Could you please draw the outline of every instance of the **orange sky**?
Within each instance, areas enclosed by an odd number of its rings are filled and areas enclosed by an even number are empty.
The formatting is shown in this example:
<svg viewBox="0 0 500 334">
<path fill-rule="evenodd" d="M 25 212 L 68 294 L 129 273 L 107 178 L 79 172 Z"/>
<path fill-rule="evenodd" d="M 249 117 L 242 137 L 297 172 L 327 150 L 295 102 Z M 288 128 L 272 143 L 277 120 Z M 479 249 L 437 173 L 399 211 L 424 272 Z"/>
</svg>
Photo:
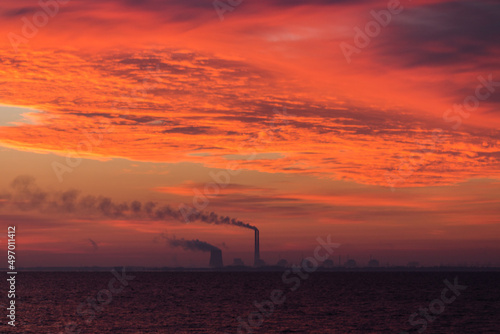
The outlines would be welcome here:
<svg viewBox="0 0 500 334">
<path fill-rule="evenodd" d="M 86 1 L 72 0 L 56 6 L 45 26 L 38 1 L 6 1 L 2 11 L 0 50 L 0 160 L 0 222 L 5 226 L 14 221 L 22 232 L 19 236 L 20 250 L 25 252 L 26 266 L 49 265 L 206 265 L 207 255 L 166 247 L 160 233 L 183 238 L 201 239 L 222 248 L 226 265 L 236 256 L 252 263 L 252 231 L 197 222 L 186 224 L 174 219 L 152 220 L 127 217 L 91 216 L 42 208 L 20 209 L 21 193 L 10 184 L 20 174 L 35 177 L 29 191 L 37 189 L 49 197 L 69 189 L 78 189 L 82 195 L 111 197 L 115 202 L 152 201 L 177 208 L 181 204 L 212 212 L 260 227 L 263 259 L 274 264 L 281 256 L 295 262 L 313 248 L 316 237 L 330 235 L 342 245 L 339 252 L 365 263 L 371 254 L 385 262 L 405 264 L 412 259 L 426 264 L 491 263 L 499 264 L 499 232 L 500 88 L 498 20 L 500 6 L 493 1 L 343 1 L 337 0 L 244 2 L 220 18 L 210 1 Z M 229 176 L 228 185 L 215 184 L 217 194 L 209 195 L 206 187 L 221 173 Z M 379 27 L 362 47 L 356 28 L 364 30 L 371 25 Z M 390 20 L 385 27 L 374 23 L 374 15 Z M 341 45 L 349 45 L 357 50 L 346 58 Z M 40 26 L 29 30 L 34 18 Z"/>
</svg>

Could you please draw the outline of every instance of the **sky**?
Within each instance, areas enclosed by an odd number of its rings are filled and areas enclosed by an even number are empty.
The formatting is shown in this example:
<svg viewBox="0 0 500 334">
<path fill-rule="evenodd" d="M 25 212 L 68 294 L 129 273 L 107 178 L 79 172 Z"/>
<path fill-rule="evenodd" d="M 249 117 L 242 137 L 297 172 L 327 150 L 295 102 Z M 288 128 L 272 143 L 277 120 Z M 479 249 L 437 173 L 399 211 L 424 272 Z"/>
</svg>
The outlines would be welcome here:
<svg viewBox="0 0 500 334">
<path fill-rule="evenodd" d="M 500 4 L 496 1 L 416 1 L 272 0 L 231 2 L 202 0 L 177 1 L 167 0 L 72 0 L 64 1 L 6 0 L 0 12 L 0 162 L 0 228 L 16 225 L 20 266 L 171 266 L 202 267 L 208 264 L 209 253 L 173 247 L 169 239 L 201 240 L 221 249 L 225 265 L 240 257 L 247 264 L 253 264 L 253 231 L 230 222 L 249 224 L 260 229 L 261 257 L 270 265 L 282 258 L 297 263 L 314 252 L 318 237 L 328 237 L 340 244 L 334 262 L 352 258 L 365 265 L 372 256 L 383 264 L 404 265 L 413 260 L 425 265 L 500 265 L 500 61 Z"/>
</svg>

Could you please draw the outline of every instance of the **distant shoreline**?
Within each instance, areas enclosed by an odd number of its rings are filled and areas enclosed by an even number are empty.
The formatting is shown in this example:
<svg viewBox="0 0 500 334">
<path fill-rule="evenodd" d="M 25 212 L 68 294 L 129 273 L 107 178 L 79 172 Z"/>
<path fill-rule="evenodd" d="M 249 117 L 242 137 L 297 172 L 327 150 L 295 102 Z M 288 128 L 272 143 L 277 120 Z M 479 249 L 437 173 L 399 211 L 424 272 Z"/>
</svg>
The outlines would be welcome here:
<svg viewBox="0 0 500 334">
<path fill-rule="evenodd" d="M 401 267 L 393 266 L 395 267 L 389 267 L 371 268 L 367 267 L 353 268 L 345 268 L 341 267 L 333 268 L 318 268 L 315 272 L 332 272 L 343 273 L 347 272 L 351 273 L 360 272 L 366 273 L 367 272 L 500 272 L 500 267 L 440 267 L 419 267 L 415 268 Z M 159 268 L 139 267 L 131 266 L 126 268 L 127 272 L 282 272 L 289 267 L 274 267 L 276 266 L 252 268 L 254 267 L 240 267 L 230 266 L 218 269 L 210 268 L 189 268 L 179 267 L 173 268 L 165 267 Z M 18 268 L 18 272 L 107 272 L 117 268 L 124 268 L 122 267 L 31 267 L 29 268 Z M 2 271 L 7 271 L 7 268 L 1 268 Z"/>
</svg>

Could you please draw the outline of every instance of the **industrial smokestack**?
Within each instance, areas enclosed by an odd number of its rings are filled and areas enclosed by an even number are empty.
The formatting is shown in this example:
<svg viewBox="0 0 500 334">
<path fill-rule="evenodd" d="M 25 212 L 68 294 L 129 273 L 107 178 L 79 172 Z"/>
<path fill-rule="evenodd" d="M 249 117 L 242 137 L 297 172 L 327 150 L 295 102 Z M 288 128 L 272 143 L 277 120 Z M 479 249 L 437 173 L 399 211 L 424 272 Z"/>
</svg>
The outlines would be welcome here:
<svg viewBox="0 0 500 334">
<path fill-rule="evenodd" d="M 257 266 L 259 265 L 260 261 L 260 247 L 259 242 L 260 244 L 259 235 L 259 231 L 256 227 L 255 230 L 255 246 L 254 261 L 254 265 Z"/>
<path fill-rule="evenodd" d="M 213 268 L 222 268 L 223 266 L 222 253 L 220 249 L 213 249 L 212 251 L 211 249 L 211 254 L 210 259 L 209 266 Z"/>
</svg>

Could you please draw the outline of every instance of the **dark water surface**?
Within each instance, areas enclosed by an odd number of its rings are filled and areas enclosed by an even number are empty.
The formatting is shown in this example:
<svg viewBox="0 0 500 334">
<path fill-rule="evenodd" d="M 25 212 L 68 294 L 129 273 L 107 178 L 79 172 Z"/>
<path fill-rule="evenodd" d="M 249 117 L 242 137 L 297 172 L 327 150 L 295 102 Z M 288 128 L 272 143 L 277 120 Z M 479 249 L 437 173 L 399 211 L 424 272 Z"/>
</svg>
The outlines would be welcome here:
<svg viewBox="0 0 500 334">
<path fill-rule="evenodd" d="M 237 333 L 240 319 L 248 323 L 249 316 L 253 311 L 252 328 L 241 325 L 241 333 L 252 331 L 256 333 L 399 333 L 403 331 L 416 334 L 426 326 L 424 333 L 500 333 L 500 273 L 494 272 L 487 273 L 373 272 L 337 273 L 317 272 L 304 279 L 289 274 L 289 282 L 283 282 L 281 272 L 248 273 L 238 272 L 209 273 L 153 272 L 127 273 L 136 277 L 119 293 L 121 283 L 113 281 L 114 294 L 105 290 L 114 277 L 111 272 L 55 273 L 25 272 L 17 274 L 17 327 L 6 326 L 6 311 L 3 307 L 1 333 L 65 333 L 65 323 L 77 322 L 75 333 L 127 333 Z M 284 291 L 286 300 L 280 305 L 268 302 L 263 309 L 264 317 L 253 302 L 261 303 L 271 299 L 272 290 Z M 449 303 L 440 302 L 446 279 L 453 285 L 455 277 L 467 289 L 458 290 L 458 297 L 450 290 L 445 291 L 444 297 Z M 420 308 L 428 308 L 432 301 L 436 315 L 417 316 L 412 326 L 408 318 Z M 101 302 L 93 302 L 96 310 L 86 304 L 87 298 L 99 298 Z M 0 303 L 6 306 L 7 296 L 4 283 Z M 279 294 L 275 291 L 274 300 L 280 304 Z M 295 291 L 290 291 L 297 283 L 301 283 Z M 269 313 L 271 303 L 274 309 Z"/>
</svg>

